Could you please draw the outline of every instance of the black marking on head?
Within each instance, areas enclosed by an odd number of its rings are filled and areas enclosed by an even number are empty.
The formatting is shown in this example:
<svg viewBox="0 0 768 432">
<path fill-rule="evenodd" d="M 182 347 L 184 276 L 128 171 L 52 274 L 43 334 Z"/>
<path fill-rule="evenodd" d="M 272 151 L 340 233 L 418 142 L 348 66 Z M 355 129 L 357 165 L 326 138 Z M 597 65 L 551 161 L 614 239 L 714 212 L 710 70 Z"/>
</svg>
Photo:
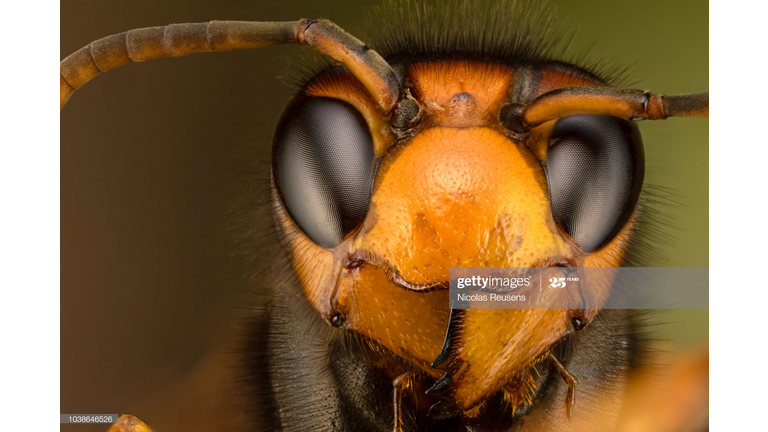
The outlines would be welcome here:
<svg viewBox="0 0 768 432">
<path fill-rule="evenodd" d="M 405 130 L 413 126 L 419 120 L 420 108 L 418 103 L 410 99 L 401 100 L 393 114 L 392 121 L 392 127 L 398 130 Z"/>
<path fill-rule="evenodd" d="M 499 120 L 504 127 L 518 134 L 523 134 L 529 131 L 524 125 L 522 118 L 522 114 L 524 105 L 519 103 L 512 103 L 501 108 L 499 116 Z"/>
</svg>

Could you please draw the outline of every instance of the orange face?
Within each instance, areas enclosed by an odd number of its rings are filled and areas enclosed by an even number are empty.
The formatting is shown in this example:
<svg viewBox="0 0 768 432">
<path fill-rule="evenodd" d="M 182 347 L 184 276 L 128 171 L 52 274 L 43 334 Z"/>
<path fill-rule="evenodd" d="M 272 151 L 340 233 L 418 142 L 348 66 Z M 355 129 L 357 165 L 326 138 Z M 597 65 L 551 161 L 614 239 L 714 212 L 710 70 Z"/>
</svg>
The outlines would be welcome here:
<svg viewBox="0 0 768 432">
<path fill-rule="evenodd" d="M 276 207 L 305 295 L 319 313 L 333 325 L 361 334 L 384 346 L 435 379 L 447 373 L 452 378 L 451 395 L 458 408 L 469 412 L 494 392 L 525 379 L 532 365 L 573 329 L 571 318 L 576 316 L 587 324 L 598 310 L 468 310 L 458 315 L 448 361 L 433 368 L 432 363 L 441 352 L 449 322 L 447 281 L 450 267 L 482 267 L 619 266 L 634 225 L 634 214 L 613 239 L 593 253 L 585 253 L 553 219 L 545 165 L 554 120 L 535 127 L 525 136 L 518 136 L 501 125 L 499 112 L 519 86 L 512 67 L 463 61 L 411 64 L 406 73 L 410 94 L 421 108 L 419 126 L 403 133 L 395 132 L 360 83 L 346 72 L 327 76 L 307 86 L 306 96 L 339 99 L 350 104 L 361 113 L 371 133 L 377 163 L 368 210 L 363 221 L 334 248 L 322 248 L 306 237 L 280 204 Z M 554 69 L 544 70 L 528 99 L 561 87 L 601 85 L 597 81 Z"/>
</svg>

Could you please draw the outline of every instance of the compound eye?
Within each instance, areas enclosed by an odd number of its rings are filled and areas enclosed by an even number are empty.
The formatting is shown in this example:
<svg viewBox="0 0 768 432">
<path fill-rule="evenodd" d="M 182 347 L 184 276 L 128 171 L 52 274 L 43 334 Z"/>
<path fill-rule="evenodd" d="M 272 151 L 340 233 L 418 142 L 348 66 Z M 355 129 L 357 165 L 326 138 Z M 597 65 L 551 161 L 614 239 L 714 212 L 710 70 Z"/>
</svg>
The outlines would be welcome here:
<svg viewBox="0 0 768 432">
<path fill-rule="evenodd" d="M 552 211 L 556 223 L 586 252 L 595 251 L 609 242 L 619 233 L 631 216 L 637 204 L 644 178 L 644 154 L 641 136 L 635 124 L 617 117 L 593 115 L 579 115 L 559 119 L 553 128 L 547 156 L 547 173 Z"/>
<path fill-rule="evenodd" d="M 273 143 L 273 173 L 280 198 L 292 219 L 305 234 L 320 247 L 331 248 L 339 245 L 345 236 L 363 221 L 369 207 L 374 159 L 373 140 L 368 126 L 361 113 L 348 103 L 336 99 L 316 97 L 300 97 L 291 103 L 283 113 L 279 122 Z"/>
</svg>

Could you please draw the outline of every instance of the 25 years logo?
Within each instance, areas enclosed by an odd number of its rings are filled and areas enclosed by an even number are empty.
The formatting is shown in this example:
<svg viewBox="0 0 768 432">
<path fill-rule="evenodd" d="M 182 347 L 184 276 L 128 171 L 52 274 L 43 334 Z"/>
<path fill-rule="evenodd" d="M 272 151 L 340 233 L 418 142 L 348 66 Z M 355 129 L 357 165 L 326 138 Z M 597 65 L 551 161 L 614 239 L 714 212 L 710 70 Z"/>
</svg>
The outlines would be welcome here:
<svg viewBox="0 0 768 432">
<path fill-rule="evenodd" d="M 549 287 L 552 288 L 565 288 L 566 286 L 566 278 L 564 277 L 556 278 L 558 277 L 552 277 L 548 279 L 550 283 Z"/>
</svg>

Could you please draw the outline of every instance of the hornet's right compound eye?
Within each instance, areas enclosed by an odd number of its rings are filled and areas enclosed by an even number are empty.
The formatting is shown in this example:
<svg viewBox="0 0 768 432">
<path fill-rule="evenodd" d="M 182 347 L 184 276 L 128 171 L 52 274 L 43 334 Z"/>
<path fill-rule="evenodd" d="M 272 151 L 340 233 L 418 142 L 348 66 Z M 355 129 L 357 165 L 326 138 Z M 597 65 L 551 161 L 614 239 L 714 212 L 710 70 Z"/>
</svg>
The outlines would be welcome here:
<svg viewBox="0 0 768 432">
<path fill-rule="evenodd" d="M 361 224 L 366 215 L 370 202 L 374 160 L 373 140 L 368 125 L 360 112 L 349 103 L 336 99 L 320 97 L 299 97 L 290 104 L 282 114 L 273 141 L 273 175 L 280 198 L 289 215 L 307 237 L 321 247 L 331 248 L 340 244 L 345 236 Z"/>
</svg>

